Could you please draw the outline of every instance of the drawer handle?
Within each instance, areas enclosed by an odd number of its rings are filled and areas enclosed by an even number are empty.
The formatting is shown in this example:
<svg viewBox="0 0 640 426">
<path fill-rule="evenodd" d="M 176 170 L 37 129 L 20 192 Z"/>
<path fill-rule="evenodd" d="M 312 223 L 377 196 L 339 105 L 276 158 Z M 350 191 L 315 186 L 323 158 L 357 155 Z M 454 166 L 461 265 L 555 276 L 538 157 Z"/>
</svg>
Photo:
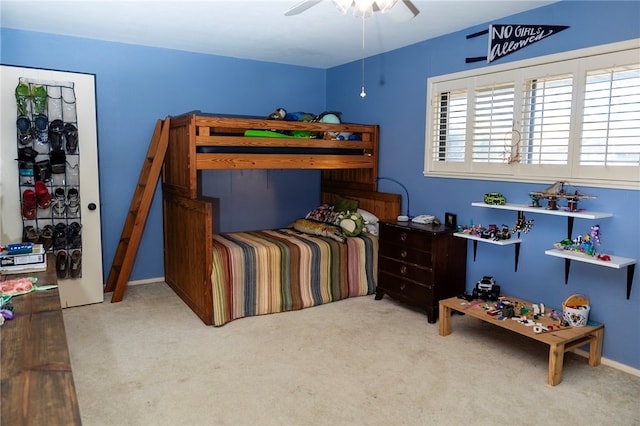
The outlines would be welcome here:
<svg viewBox="0 0 640 426">
<path fill-rule="evenodd" d="M 407 269 L 406 265 L 402 265 L 400 269 L 400 273 L 404 275 L 407 273 Z"/>
<path fill-rule="evenodd" d="M 406 250 L 402 250 L 400 253 L 400 255 L 402 258 L 406 258 L 408 254 L 408 253 Z"/>
<path fill-rule="evenodd" d="M 402 232 L 404 233 L 401 233 L 400 238 L 401 241 L 406 241 L 407 237 L 407 233 L 406 232 Z"/>
</svg>

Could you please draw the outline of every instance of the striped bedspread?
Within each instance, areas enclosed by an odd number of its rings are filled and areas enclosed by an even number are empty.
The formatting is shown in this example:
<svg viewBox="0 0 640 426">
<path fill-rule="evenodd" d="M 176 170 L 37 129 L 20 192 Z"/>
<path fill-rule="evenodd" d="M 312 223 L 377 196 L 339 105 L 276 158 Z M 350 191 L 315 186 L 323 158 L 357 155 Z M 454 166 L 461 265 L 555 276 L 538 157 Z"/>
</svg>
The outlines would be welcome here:
<svg viewBox="0 0 640 426">
<path fill-rule="evenodd" d="M 376 235 L 364 233 L 357 237 L 349 237 L 344 244 L 328 238 L 303 234 L 292 229 L 273 230 L 219 234 L 214 235 L 213 248 L 213 269 L 212 274 L 214 325 L 219 326 L 238 318 L 300 309 L 356 296 L 371 294 L 375 291 L 378 268 L 377 264 L 378 242 Z"/>
</svg>

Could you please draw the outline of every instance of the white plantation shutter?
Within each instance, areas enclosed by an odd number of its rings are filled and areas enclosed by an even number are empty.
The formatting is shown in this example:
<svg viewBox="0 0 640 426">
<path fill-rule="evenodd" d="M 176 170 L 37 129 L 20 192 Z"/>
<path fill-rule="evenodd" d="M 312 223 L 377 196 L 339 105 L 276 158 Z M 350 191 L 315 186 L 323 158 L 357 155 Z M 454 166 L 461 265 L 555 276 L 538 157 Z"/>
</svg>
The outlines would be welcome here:
<svg viewBox="0 0 640 426">
<path fill-rule="evenodd" d="M 573 81 L 571 75 L 528 80 L 525 85 L 525 89 L 521 136 L 521 161 L 525 164 L 551 164 L 564 165 L 568 164 L 570 129 L 570 125 L 572 109 L 572 95 Z"/>
<path fill-rule="evenodd" d="M 505 148 L 511 146 L 511 138 L 513 126 L 514 98 L 514 83 L 481 88 L 476 89 L 474 100 L 472 155 L 472 162 L 484 162 L 501 163 L 505 162 Z"/>
<path fill-rule="evenodd" d="M 425 175 L 468 178 L 520 181 L 569 181 L 574 184 L 640 189 L 640 49 L 638 39 L 619 43 L 499 65 L 442 76 L 429 78 L 428 85 L 427 125 L 425 155 Z"/>
<path fill-rule="evenodd" d="M 438 95 L 435 101 L 437 105 L 432 118 L 434 134 L 431 136 L 438 142 L 433 145 L 433 159 L 437 161 L 462 162 L 465 157 L 467 110 L 467 90 L 458 90 L 451 92 L 446 92 Z"/>
<path fill-rule="evenodd" d="M 586 81 L 580 156 L 580 165 L 603 166 L 640 166 L 640 65 L 634 65 L 587 72 Z"/>
</svg>

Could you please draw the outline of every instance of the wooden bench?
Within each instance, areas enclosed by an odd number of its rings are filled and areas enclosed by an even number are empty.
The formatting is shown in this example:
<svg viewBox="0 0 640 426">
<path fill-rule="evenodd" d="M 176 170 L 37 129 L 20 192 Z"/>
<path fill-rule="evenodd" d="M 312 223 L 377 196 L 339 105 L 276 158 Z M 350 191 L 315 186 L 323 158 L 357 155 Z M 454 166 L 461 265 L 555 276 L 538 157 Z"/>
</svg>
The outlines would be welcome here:
<svg viewBox="0 0 640 426">
<path fill-rule="evenodd" d="M 589 344 L 589 366 L 598 366 L 601 362 L 601 358 L 604 330 L 603 324 L 589 325 L 582 327 L 570 327 L 539 333 L 534 333 L 534 327 L 525 325 L 510 319 L 501 320 L 497 317 L 488 315 L 486 310 L 482 308 L 485 303 L 484 301 L 476 300 L 470 302 L 454 297 L 439 301 L 439 335 L 444 336 L 451 334 L 451 317 L 452 311 L 456 311 L 517 333 L 549 345 L 549 357 L 548 384 L 555 386 L 561 382 L 564 356 L 564 352 Z M 545 326 L 552 325 L 558 323 L 547 316 L 541 317 L 536 321 Z M 508 296 L 503 296 L 509 300 L 527 306 L 531 309 L 532 303 L 521 299 Z M 548 313 L 550 309 L 544 309 Z"/>
<path fill-rule="evenodd" d="M 0 365 L 1 383 L 1 418 L 4 425 L 80 425 L 81 420 L 75 387 L 73 379 L 58 288 L 49 290 L 37 291 L 13 297 L 11 301 L 15 309 L 15 318 L 4 323 L 0 328 L 1 361 Z M 46 272 L 17 275 L 0 275 L 0 281 L 6 280 L 22 276 L 37 276 L 39 285 L 56 284 L 55 259 L 51 255 L 48 259 L 48 268 Z"/>
</svg>

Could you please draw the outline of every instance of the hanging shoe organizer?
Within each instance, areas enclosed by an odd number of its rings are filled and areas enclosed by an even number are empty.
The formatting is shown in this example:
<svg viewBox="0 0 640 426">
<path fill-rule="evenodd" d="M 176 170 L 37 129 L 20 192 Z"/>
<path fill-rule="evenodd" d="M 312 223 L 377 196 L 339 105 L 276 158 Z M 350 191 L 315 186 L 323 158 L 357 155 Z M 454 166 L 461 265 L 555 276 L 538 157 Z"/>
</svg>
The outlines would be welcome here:
<svg viewBox="0 0 640 426">
<path fill-rule="evenodd" d="M 57 276 L 62 279 L 81 277 L 82 251 L 79 166 L 81 146 L 78 131 L 75 94 L 73 83 L 59 82 L 44 82 L 20 78 L 15 90 L 17 109 L 16 121 L 20 204 L 23 226 L 23 241 L 42 244 L 46 252 L 55 254 Z"/>
</svg>

